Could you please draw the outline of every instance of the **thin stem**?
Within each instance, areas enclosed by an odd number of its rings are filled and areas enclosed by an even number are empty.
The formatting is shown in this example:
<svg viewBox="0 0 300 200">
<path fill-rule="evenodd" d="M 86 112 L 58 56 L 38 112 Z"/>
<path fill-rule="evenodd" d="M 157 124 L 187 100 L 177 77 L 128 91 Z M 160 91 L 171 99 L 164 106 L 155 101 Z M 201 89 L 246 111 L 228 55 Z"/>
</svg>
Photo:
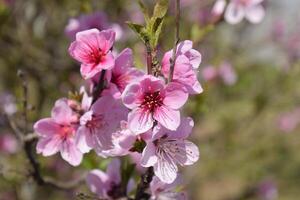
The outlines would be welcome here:
<svg viewBox="0 0 300 200">
<path fill-rule="evenodd" d="M 170 60 L 170 66 L 169 77 L 168 81 L 171 82 L 173 79 L 174 69 L 175 67 L 177 46 L 179 42 L 180 38 L 179 38 L 180 20 L 180 0 L 175 0 L 175 9 L 176 15 L 175 24 L 175 34 L 173 50 L 172 58 Z"/>
<path fill-rule="evenodd" d="M 95 88 L 93 92 L 93 99 L 92 103 L 96 103 L 94 102 L 96 101 L 103 90 L 105 86 L 105 81 L 104 81 L 106 70 L 102 70 L 99 78 L 99 81 Z"/>
<path fill-rule="evenodd" d="M 153 177 L 154 176 L 153 167 L 151 167 L 147 169 L 147 170 L 141 177 L 140 183 L 138 184 L 136 193 L 135 200 L 147 200 L 149 199 L 151 195 L 145 191 L 149 188 L 149 187 Z"/>
<path fill-rule="evenodd" d="M 22 81 L 23 95 L 22 103 L 23 105 L 23 110 L 22 114 L 24 122 L 24 133 L 27 134 L 28 130 L 28 120 L 27 115 L 28 99 L 28 84 L 26 75 L 22 70 L 18 70 L 18 75 Z"/>
<path fill-rule="evenodd" d="M 147 73 L 151 75 L 152 73 L 152 64 L 153 66 L 152 61 L 152 52 L 151 47 L 149 43 L 149 41 L 146 41 L 145 45 L 146 45 L 147 61 Z"/>
</svg>

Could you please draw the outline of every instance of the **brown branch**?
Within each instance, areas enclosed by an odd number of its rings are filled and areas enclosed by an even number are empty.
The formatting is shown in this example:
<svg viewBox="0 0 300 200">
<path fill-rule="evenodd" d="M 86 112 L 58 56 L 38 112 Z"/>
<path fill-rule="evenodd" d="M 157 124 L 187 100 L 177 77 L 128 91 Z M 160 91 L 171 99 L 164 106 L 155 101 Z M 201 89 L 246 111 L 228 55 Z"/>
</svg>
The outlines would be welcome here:
<svg viewBox="0 0 300 200">
<path fill-rule="evenodd" d="M 150 184 L 154 175 L 153 168 L 154 167 L 149 167 L 146 172 L 141 176 L 141 179 L 137 187 L 136 196 L 135 195 L 135 200 L 147 200 L 149 199 L 151 195 L 145 191 L 148 189 L 149 189 Z"/>
<path fill-rule="evenodd" d="M 173 78 L 174 70 L 175 67 L 177 46 L 179 42 L 180 38 L 179 38 L 180 20 L 180 0 L 175 0 L 175 9 L 176 15 L 175 24 L 176 22 L 175 29 L 175 36 L 173 49 L 173 53 L 171 58 L 170 59 L 170 66 L 169 77 L 168 81 L 171 82 Z"/>
<path fill-rule="evenodd" d="M 152 73 L 152 52 L 151 47 L 149 41 L 146 41 L 145 43 L 146 47 L 147 59 L 147 73 L 151 75 Z"/>
<path fill-rule="evenodd" d="M 104 82 L 106 70 L 102 70 L 99 78 L 99 82 L 98 83 L 94 89 L 93 94 L 93 99 L 92 104 L 95 103 L 95 102 L 98 98 L 101 93 L 105 87 L 105 80 Z"/>
<path fill-rule="evenodd" d="M 84 180 L 85 174 L 81 177 L 75 180 L 67 182 L 62 182 L 54 179 L 50 177 L 43 177 L 41 173 L 39 162 L 36 159 L 35 154 L 33 151 L 33 146 L 35 143 L 35 141 L 38 137 L 38 135 L 34 133 L 29 134 L 28 129 L 27 107 L 28 105 L 28 86 L 27 79 L 24 72 L 18 70 L 18 76 L 22 79 L 23 93 L 23 101 L 22 99 L 23 107 L 23 112 L 22 114 L 24 122 L 24 126 L 22 130 L 21 130 L 10 116 L 6 115 L 10 126 L 13 131 L 16 135 L 18 139 L 21 143 L 32 168 L 32 172 L 30 174 L 33 178 L 36 183 L 41 186 L 47 186 L 62 190 L 68 190 L 72 189 L 80 184 Z"/>
</svg>

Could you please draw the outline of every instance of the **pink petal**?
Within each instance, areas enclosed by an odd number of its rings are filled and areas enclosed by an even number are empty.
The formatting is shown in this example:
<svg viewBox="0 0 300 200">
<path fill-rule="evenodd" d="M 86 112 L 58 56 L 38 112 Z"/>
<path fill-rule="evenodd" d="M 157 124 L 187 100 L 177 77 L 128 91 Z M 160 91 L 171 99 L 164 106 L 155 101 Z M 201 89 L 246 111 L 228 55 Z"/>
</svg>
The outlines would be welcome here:
<svg viewBox="0 0 300 200">
<path fill-rule="evenodd" d="M 66 140 L 62 143 L 61 154 L 62 158 L 68 162 L 70 164 L 74 166 L 78 166 L 81 162 L 83 157 L 82 154 L 76 146 L 75 142 L 70 138 Z"/>
<path fill-rule="evenodd" d="M 177 167 L 175 163 L 169 160 L 161 159 L 159 159 L 157 163 L 154 166 L 154 172 L 157 177 L 163 182 L 167 183 L 171 183 L 176 179 L 177 175 L 178 168 Z"/>
<path fill-rule="evenodd" d="M 62 98 L 56 101 L 54 106 L 52 110 L 51 116 L 54 120 L 56 123 L 61 124 L 68 124 L 74 120 L 73 113 L 72 109 L 70 108 L 68 104 L 68 100 L 66 98 Z"/>
<path fill-rule="evenodd" d="M 198 50 L 192 49 L 188 51 L 185 55 L 189 58 L 190 62 L 190 63 L 193 67 L 193 69 L 197 69 L 199 66 L 202 60 L 202 56 L 201 56 L 200 52 L 196 51 Z"/>
<path fill-rule="evenodd" d="M 140 95 L 141 97 L 141 88 L 140 84 L 136 83 L 128 84 L 124 91 L 122 95 L 122 99 L 125 106 L 130 109 L 133 109 L 137 107 L 141 104 Z"/>
<path fill-rule="evenodd" d="M 126 48 L 119 54 L 115 61 L 115 66 L 113 70 L 113 72 L 119 75 L 126 73 L 127 70 L 133 66 L 133 59 L 132 50 L 130 48 Z"/>
<path fill-rule="evenodd" d="M 256 6 L 252 6 L 246 9 L 246 17 L 250 22 L 255 24 L 260 23 L 263 19 L 265 15 L 265 11 L 262 5 L 254 5 Z"/>
<path fill-rule="evenodd" d="M 155 153 L 156 153 L 156 149 L 155 145 L 151 142 L 148 142 L 142 153 L 141 164 L 143 167 L 147 167 L 154 166 L 157 162 L 158 159 Z"/>
<path fill-rule="evenodd" d="M 176 131 L 172 131 L 168 134 L 169 138 L 187 138 L 192 132 L 192 130 L 194 126 L 194 122 L 192 118 L 188 117 L 183 117 L 181 120 L 180 126 L 178 127 Z"/>
<path fill-rule="evenodd" d="M 93 170 L 91 171 L 90 171 L 86 178 L 87 185 L 88 185 L 90 190 L 94 193 L 95 193 L 101 198 L 106 198 L 106 194 L 109 188 L 110 188 L 109 183 L 109 176 L 100 170 Z"/>
<path fill-rule="evenodd" d="M 55 123 L 55 121 L 51 118 L 46 118 L 38 121 L 34 124 L 34 129 L 36 133 L 40 136 L 45 137 L 50 137 L 54 135 L 59 133 L 60 129 L 60 128 L 59 124 Z"/>
<path fill-rule="evenodd" d="M 164 104 L 169 107 L 173 109 L 178 109 L 182 107 L 184 105 L 188 98 L 188 95 L 184 88 L 181 84 L 170 82 L 165 89 L 165 97 L 163 101 Z"/>
<path fill-rule="evenodd" d="M 191 165 L 198 161 L 199 159 L 199 155 L 200 155 L 198 147 L 193 143 L 189 141 L 185 140 L 185 147 L 186 161 L 182 164 L 187 165 Z"/>
<path fill-rule="evenodd" d="M 149 91 L 149 93 L 161 90 L 164 88 L 164 84 L 163 80 L 160 79 L 151 75 L 145 75 L 143 79 L 142 79 L 140 83 L 142 90 L 144 93 L 148 93 Z"/>
<path fill-rule="evenodd" d="M 145 132 L 152 128 L 153 124 L 153 120 L 152 115 L 149 111 L 144 111 L 143 109 L 137 108 L 133 110 L 128 114 L 128 121 L 129 129 L 133 132 L 137 134 L 140 134 Z"/>
<path fill-rule="evenodd" d="M 119 159 L 113 159 L 107 167 L 107 171 L 106 171 L 108 176 L 110 180 L 116 184 L 122 183 L 121 182 L 121 174 L 120 169 L 121 171 L 120 167 L 121 169 L 121 163 Z"/>
<path fill-rule="evenodd" d="M 91 149 L 91 148 L 87 143 L 87 138 L 86 138 L 89 131 L 85 126 L 80 126 L 82 127 L 79 127 L 76 133 L 76 145 L 79 150 L 83 153 L 88 153 Z"/>
<path fill-rule="evenodd" d="M 37 149 L 37 153 L 42 153 L 43 156 L 50 156 L 55 154 L 61 149 L 62 143 L 62 139 L 58 136 L 54 136 L 50 138 L 42 138 L 38 141 L 36 149 Z"/>
<path fill-rule="evenodd" d="M 225 14 L 225 16 L 224 16 L 227 22 L 231 24 L 236 24 L 240 22 L 241 22 L 245 15 L 245 11 L 244 7 L 243 7 L 236 3 L 232 2 L 230 2 L 227 7 Z"/>
<path fill-rule="evenodd" d="M 176 110 L 174 110 L 166 106 L 162 106 L 157 108 L 156 109 L 154 113 L 153 118 L 157 120 L 161 125 L 170 130 L 176 130 L 178 127 L 180 123 L 180 112 Z"/>
</svg>

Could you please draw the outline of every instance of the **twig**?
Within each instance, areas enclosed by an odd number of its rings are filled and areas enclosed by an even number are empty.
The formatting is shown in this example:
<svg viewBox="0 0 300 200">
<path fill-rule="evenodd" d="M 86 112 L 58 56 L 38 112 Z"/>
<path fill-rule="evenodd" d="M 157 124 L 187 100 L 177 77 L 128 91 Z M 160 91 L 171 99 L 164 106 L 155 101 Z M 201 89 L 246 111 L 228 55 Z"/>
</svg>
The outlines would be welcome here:
<svg viewBox="0 0 300 200">
<path fill-rule="evenodd" d="M 26 75 L 22 70 L 18 70 L 18 75 L 22 81 L 23 95 L 22 103 L 23 105 L 23 112 L 22 112 L 24 123 L 24 133 L 27 134 L 28 132 L 28 121 L 27 114 L 28 98 L 28 84 L 27 80 Z"/>
<path fill-rule="evenodd" d="M 173 78 L 174 71 L 176 59 L 177 47 L 178 44 L 180 39 L 179 37 L 180 21 L 180 0 L 175 0 L 176 20 L 175 18 L 176 23 L 175 28 L 175 36 L 173 49 L 173 53 L 171 58 L 170 59 L 170 66 L 169 77 L 168 81 L 171 82 Z"/>
<path fill-rule="evenodd" d="M 149 187 L 153 177 L 154 176 L 153 167 L 151 167 L 147 169 L 147 170 L 141 177 L 140 183 L 138 184 L 136 193 L 135 200 L 147 200 L 149 199 L 151 195 L 145 191 L 149 188 Z"/>
<path fill-rule="evenodd" d="M 99 81 L 95 88 L 93 92 L 93 99 L 92 103 L 94 103 L 97 99 L 103 90 L 105 86 L 105 81 L 104 81 L 106 70 L 102 70 L 99 78 Z"/>
<path fill-rule="evenodd" d="M 152 52 L 151 47 L 149 41 L 146 41 L 145 43 L 146 47 L 147 59 L 147 73 L 151 75 L 152 73 Z"/>
<path fill-rule="evenodd" d="M 19 70 L 18 72 L 18 76 L 22 79 L 23 93 L 23 114 L 22 114 L 24 122 L 24 128 L 21 130 L 10 116 L 7 115 L 7 117 L 9 124 L 19 140 L 21 142 L 24 149 L 27 157 L 33 170 L 32 169 L 31 175 L 36 183 L 39 185 L 44 186 L 49 186 L 57 189 L 64 190 L 68 190 L 72 189 L 81 183 L 84 179 L 85 175 L 76 180 L 74 180 L 67 182 L 62 182 L 49 177 L 43 177 L 40 170 L 40 167 L 39 163 L 36 159 L 35 154 L 33 151 L 33 145 L 35 144 L 35 140 L 38 138 L 37 134 L 33 133 L 28 134 L 28 120 L 27 116 L 28 96 L 28 87 L 27 80 L 25 76 L 25 73 Z"/>
</svg>

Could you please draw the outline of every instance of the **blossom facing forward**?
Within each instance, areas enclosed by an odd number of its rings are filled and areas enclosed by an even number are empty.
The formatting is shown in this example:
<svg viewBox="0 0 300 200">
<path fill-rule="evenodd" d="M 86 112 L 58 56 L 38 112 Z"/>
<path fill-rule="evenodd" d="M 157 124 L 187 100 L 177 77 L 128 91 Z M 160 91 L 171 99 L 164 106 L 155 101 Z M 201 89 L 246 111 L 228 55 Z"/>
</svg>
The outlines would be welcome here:
<svg viewBox="0 0 300 200">
<path fill-rule="evenodd" d="M 153 166 L 155 175 L 164 183 L 172 183 L 176 178 L 178 169 L 177 164 L 181 165 L 181 166 L 194 164 L 199 158 L 199 151 L 197 146 L 191 142 L 186 139 L 190 134 L 194 125 L 193 119 L 189 118 L 183 118 L 180 125 L 176 131 L 172 131 L 165 128 L 161 126 L 157 126 L 153 129 L 153 133 L 152 140 L 148 142 L 142 153 L 142 158 L 141 165 L 145 167 L 149 167 Z"/>
<path fill-rule="evenodd" d="M 139 81 L 131 84 L 126 87 L 122 95 L 122 99 L 125 106 L 132 110 L 131 111 L 128 116 L 128 125 L 130 130 L 137 134 L 145 133 L 147 131 L 152 128 L 155 120 L 163 126 L 168 129 L 172 130 L 176 130 L 180 123 L 180 113 L 179 109 L 184 105 L 187 100 L 188 96 L 184 87 L 177 83 L 170 83 L 165 86 L 163 81 L 151 75 L 147 75 Z"/>
<path fill-rule="evenodd" d="M 240 22 L 245 18 L 250 22 L 255 24 L 260 23 L 263 19 L 265 15 L 265 11 L 262 5 L 261 4 L 263 0 L 231 0 L 226 9 L 225 14 L 224 16 L 226 21 L 231 24 L 236 24 Z"/>
<path fill-rule="evenodd" d="M 90 148 L 95 150 L 97 154 L 103 156 L 102 151 L 110 149 L 113 147 L 113 140 L 112 142 L 113 133 L 119 129 L 121 121 L 126 119 L 128 112 L 126 107 L 122 105 L 121 101 L 116 100 L 111 96 L 103 96 L 96 101 L 91 107 L 91 109 L 82 115 L 80 119 L 80 126 L 77 132 L 77 143 L 82 152 L 88 152 Z"/>
<path fill-rule="evenodd" d="M 38 121 L 34 124 L 34 130 L 40 137 L 36 148 L 38 153 L 42 153 L 43 156 L 50 156 L 60 152 L 62 158 L 72 165 L 76 166 L 80 164 L 82 159 L 82 152 L 77 148 L 75 140 L 75 136 L 77 125 L 78 117 L 74 114 L 72 109 L 68 106 L 68 100 L 64 98 L 57 100 L 51 114 L 51 118 L 45 118 Z"/>
<path fill-rule="evenodd" d="M 112 29 L 101 31 L 94 29 L 84 31 L 76 33 L 76 41 L 72 42 L 69 48 L 69 53 L 73 58 L 81 63 L 81 67 L 80 71 L 84 79 L 89 79 L 91 78 L 103 70 L 108 70 L 114 68 L 115 61 L 111 49 L 115 40 L 115 33 Z"/>
</svg>

